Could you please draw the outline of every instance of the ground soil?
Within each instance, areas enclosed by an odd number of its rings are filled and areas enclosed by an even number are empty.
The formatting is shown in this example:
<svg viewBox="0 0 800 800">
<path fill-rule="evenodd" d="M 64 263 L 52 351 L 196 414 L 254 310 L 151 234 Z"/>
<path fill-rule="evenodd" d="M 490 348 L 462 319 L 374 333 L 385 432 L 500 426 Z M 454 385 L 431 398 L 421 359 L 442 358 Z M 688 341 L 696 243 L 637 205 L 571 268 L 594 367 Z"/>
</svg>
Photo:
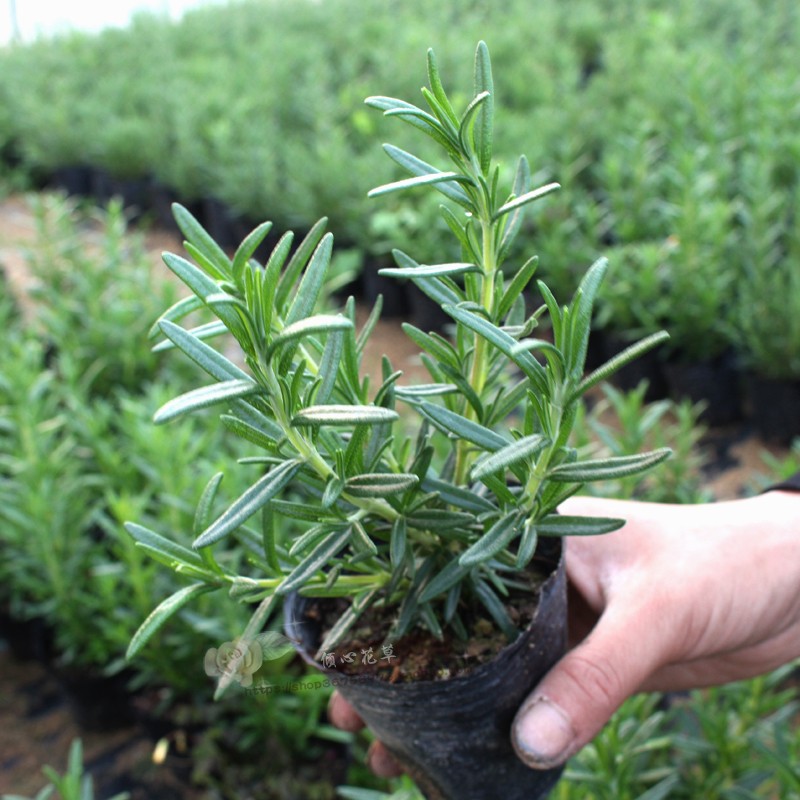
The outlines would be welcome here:
<svg viewBox="0 0 800 800">
<path fill-rule="evenodd" d="M 176 782 L 176 771 L 170 757 L 180 759 L 178 735 L 166 764 L 156 764 L 153 759 L 154 741 L 135 726 L 98 734 L 82 730 L 53 680 L 36 662 L 16 662 L 0 640 L 0 791 L 33 796 L 43 785 L 40 767 L 47 762 L 63 772 L 71 740 L 79 735 L 84 741 L 85 761 L 95 778 L 99 798 L 134 786 L 132 798 L 199 798 L 186 787 L 186 780 Z M 713 431 L 704 442 L 711 456 L 707 483 L 716 500 L 738 497 L 751 486 L 754 473 L 765 471 L 762 457 L 765 449 L 780 457 L 787 451 L 774 447 L 768 447 L 743 428 Z M 34 281 L 26 267 L 25 253 L 36 241 L 35 221 L 28 202 L 21 195 L 0 200 L 0 264 L 25 309 L 31 310 L 27 295 Z M 365 356 L 366 373 L 380 376 L 381 354 L 388 353 L 395 369 L 402 369 L 406 374 L 404 381 L 425 380 L 425 372 L 417 357 L 416 347 L 403 335 L 397 320 L 379 321 Z M 152 255 L 154 275 L 162 270 L 160 255 L 164 250 L 182 252 L 179 237 L 162 231 L 149 231 L 145 239 L 148 252 Z M 97 240 L 97 231 L 87 224 L 85 234 L 88 248 Z M 367 310 L 359 310 L 362 321 Z"/>
</svg>

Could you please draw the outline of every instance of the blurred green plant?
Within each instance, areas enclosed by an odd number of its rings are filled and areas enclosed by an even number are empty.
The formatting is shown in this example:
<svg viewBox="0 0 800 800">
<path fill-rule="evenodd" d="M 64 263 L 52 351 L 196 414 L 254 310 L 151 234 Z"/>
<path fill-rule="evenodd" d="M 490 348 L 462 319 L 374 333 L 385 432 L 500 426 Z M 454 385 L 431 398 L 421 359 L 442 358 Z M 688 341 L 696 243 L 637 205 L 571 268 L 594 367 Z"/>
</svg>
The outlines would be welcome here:
<svg viewBox="0 0 800 800">
<path fill-rule="evenodd" d="M 177 298 L 176 284 L 153 279 L 151 261 L 146 254 L 141 236 L 129 231 L 121 203 L 115 200 L 105 210 L 92 212 L 81 221 L 74 203 L 54 194 L 32 195 L 30 201 L 36 224 L 36 245 L 28 252 L 27 265 L 36 281 L 32 295 L 39 331 L 47 349 L 47 358 L 56 363 L 60 378 L 72 386 L 80 387 L 88 397 L 105 396 L 124 389 L 135 391 L 155 377 L 159 368 L 159 358 L 142 344 L 157 309 Z M 192 370 L 185 368 L 175 376 L 192 374 Z"/>
<path fill-rule="evenodd" d="M 469 74 L 457 57 L 463 40 L 483 37 L 493 45 L 505 80 L 498 97 L 505 117 L 495 150 L 508 167 L 518 152 L 528 152 L 538 183 L 552 179 L 538 167 L 545 159 L 564 186 L 564 195 L 542 213 L 557 218 L 531 221 L 556 296 L 573 292 L 581 275 L 575 264 L 589 263 L 603 247 L 679 239 L 678 264 L 692 292 L 683 297 L 674 345 L 711 351 L 722 346 L 729 309 L 716 319 L 719 301 L 731 288 L 717 276 L 740 276 L 749 238 L 737 224 L 739 203 L 785 234 L 792 231 L 791 216 L 753 196 L 747 161 L 758 160 L 776 192 L 792 192 L 797 184 L 798 110 L 793 91 L 800 22 L 785 2 L 765 16 L 751 0 L 671 3 L 646 0 L 628 8 L 594 0 L 576 0 L 568 14 L 558 3 L 508 0 L 501 18 L 490 4 L 427 3 L 413 0 L 392 8 L 379 0 L 276 3 L 246 0 L 224 8 L 195 9 L 177 23 L 156 15 L 138 15 L 130 28 L 91 35 L 74 33 L 0 51 L 0 153 L 12 145 L 28 171 L 42 177 L 56 167 L 83 163 L 151 174 L 180 192 L 183 201 L 214 195 L 248 218 L 272 218 L 278 226 L 304 231 L 326 213 L 338 236 L 363 248 L 368 244 L 365 197 L 356 187 L 391 174 L 370 143 L 383 127 L 354 105 L 373 82 L 404 98 L 415 92 L 421 76 L 412 54 L 431 40 L 459 86 Z M 271 69 L 260 69 L 264 53 L 270 53 Z M 413 131 L 396 140 L 406 150 Z M 456 106 L 469 100 L 463 92 L 452 97 Z"/>
<path fill-rule="evenodd" d="M 743 275 L 736 288 L 732 340 L 744 366 L 767 378 L 792 381 L 800 379 L 800 239 L 795 222 L 798 208 L 796 187 L 775 186 L 775 176 L 769 174 L 769 168 L 754 160 L 745 159 L 742 169 L 747 178 L 741 199 L 738 218 L 741 226 L 745 261 Z"/>
<path fill-rule="evenodd" d="M 107 214 L 85 215 L 71 203 L 55 197 L 39 199 L 39 236 L 31 244 L 31 260 L 42 268 L 38 301 L 26 300 L 24 316 L 5 282 L 0 293 L 0 326 L 4 334 L 0 357 L 0 612 L 19 620 L 38 619 L 53 633 L 54 665 L 87 676 L 113 675 L 126 667 L 123 657 L 133 632 L 152 607 L 154 596 L 171 594 L 180 580 L 148 556 L 123 530 L 121 521 L 133 517 L 154 528 L 189 530 L 206 478 L 249 452 L 248 445 L 197 419 L 179 429 L 152 428 L 152 413 L 197 376 L 194 366 L 176 364 L 169 377 L 154 384 L 154 377 L 164 368 L 140 342 L 125 341 L 125 330 L 150 325 L 174 287 L 160 287 L 161 279 L 153 279 L 139 238 L 126 231 L 116 206 Z M 347 748 L 352 737 L 324 724 L 324 708 L 331 690 L 325 687 L 277 694 L 260 704 L 238 693 L 210 706 L 207 701 L 214 688 L 203 670 L 203 652 L 233 638 L 246 622 L 245 608 L 233 603 L 214 613 L 211 596 L 182 611 L 180 625 L 167 626 L 126 672 L 129 688 L 146 690 L 143 697 L 159 701 L 149 712 L 167 724 L 202 729 L 195 746 L 199 760 L 192 780 L 211 789 L 228 780 L 227 797 L 236 798 L 236 787 L 278 787 L 291 776 L 300 793 L 321 780 L 310 766 L 315 758 L 330 758 L 330 747 Z M 285 658 L 264 664 L 263 679 L 281 686 L 304 676 L 305 668 Z M 122 348 L 138 383 L 109 377 L 114 368 L 106 343 Z M 80 323 L 80 302 L 102 314 L 97 326 L 105 336 Z M 243 470 L 229 475 L 227 490 L 235 497 L 248 487 L 248 473 Z M 225 562 L 238 569 L 248 552 L 232 548 Z M 58 286 L 77 286 L 74 296 L 60 303 Z M 346 280 L 351 268 L 346 258 L 335 272 L 337 281 Z M 267 745 L 272 756 L 271 768 L 264 771 L 259 756 Z M 63 334 L 70 346 L 49 347 L 50 338 Z M 49 275 L 42 265 L 50 259 L 56 269 Z M 116 285 L 108 291 L 109 269 Z M 331 797 L 330 787 L 319 798 Z"/>
<path fill-rule="evenodd" d="M 616 246 L 610 249 L 608 255 L 615 281 L 601 288 L 598 300 L 597 327 L 620 339 L 630 340 L 659 331 L 671 317 L 669 289 L 671 256 L 676 244 L 668 239 L 662 242 L 639 242 Z"/>
<path fill-rule="evenodd" d="M 777 455 L 765 449 L 760 453 L 765 471 L 758 470 L 752 477 L 748 490 L 753 493 L 762 492 L 772 485 L 788 480 L 800 471 L 800 438 L 796 438 L 792 443 L 788 453 Z"/>
<path fill-rule="evenodd" d="M 695 362 L 710 361 L 724 353 L 731 343 L 731 309 L 733 305 L 734 287 L 741 274 L 741 265 L 735 258 L 737 245 L 732 227 L 734 215 L 732 201 L 723 195 L 722 184 L 724 170 L 717 162 L 718 153 L 699 148 L 694 154 L 681 154 L 667 176 L 676 184 L 672 192 L 674 207 L 670 229 L 671 255 L 665 301 L 669 303 L 668 317 L 671 337 L 670 346 L 679 360 Z"/>
<path fill-rule="evenodd" d="M 38 229 L 30 258 L 40 282 L 28 316 L 20 315 L 8 291 L 3 290 L 0 314 L 5 340 L 0 356 L 0 551 L 0 600 L 5 611 L 18 619 L 43 618 L 52 630 L 59 663 L 113 674 L 124 666 L 122 657 L 132 632 L 151 605 L 154 587 L 169 592 L 173 578 L 159 569 L 124 535 L 118 515 L 137 514 L 179 526 L 193 519 L 193 505 L 184 498 L 199 495 L 208 470 L 237 455 L 212 429 L 204 432 L 187 427 L 179 441 L 151 428 L 152 413 L 193 369 L 179 367 L 172 375 L 173 389 L 152 385 L 159 362 L 128 335 L 138 327 L 145 332 L 165 300 L 175 296 L 175 288 L 154 283 L 139 239 L 127 235 L 118 205 L 87 220 L 70 204 L 54 196 L 35 201 Z M 199 653 L 211 642 L 231 638 L 224 616 L 215 618 L 215 625 L 187 615 L 188 627 L 170 633 L 137 664 L 137 684 L 170 682 L 177 694 L 206 684 Z M 236 629 L 241 623 L 238 609 L 231 606 L 227 620 Z M 86 308 L 99 316 L 96 324 L 87 325 Z"/>
<path fill-rule="evenodd" d="M 710 493 L 705 489 L 703 471 L 707 458 L 701 442 L 706 429 L 699 421 L 703 406 L 686 400 L 679 402 L 668 400 L 645 403 L 647 384 L 644 380 L 633 390 L 626 392 L 607 384 L 601 386 L 602 395 L 589 411 L 580 415 L 576 423 L 575 445 L 593 457 L 608 455 L 620 457 L 634 454 L 646 448 L 653 449 L 670 448 L 674 455 L 661 466 L 657 475 L 631 476 L 590 487 L 588 492 L 604 496 L 667 503 L 699 503 L 711 500 Z"/>
</svg>

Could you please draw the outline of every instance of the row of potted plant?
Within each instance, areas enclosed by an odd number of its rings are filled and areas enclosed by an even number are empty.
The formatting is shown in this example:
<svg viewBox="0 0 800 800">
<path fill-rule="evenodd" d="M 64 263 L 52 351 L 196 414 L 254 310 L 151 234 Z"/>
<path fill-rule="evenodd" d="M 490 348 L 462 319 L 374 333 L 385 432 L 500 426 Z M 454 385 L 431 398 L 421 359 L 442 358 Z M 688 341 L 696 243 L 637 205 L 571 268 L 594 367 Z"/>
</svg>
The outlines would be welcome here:
<svg viewBox="0 0 800 800">
<path fill-rule="evenodd" d="M 797 326 L 797 310 L 800 299 L 797 264 L 800 242 L 792 222 L 797 206 L 795 189 L 777 189 L 755 157 L 746 159 L 742 169 L 747 179 L 740 202 L 721 203 L 709 197 L 688 199 L 676 211 L 675 233 L 666 239 L 617 245 L 610 250 L 610 258 L 619 268 L 620 283 L 601 303 L 607 349 L 619 348 L 633 331 L 643 335 L 668 324 L 673 338 L 668 349 L 623 377 L 623 385 L 632 385 L 645 376 L 650 382 L 650 399 L 670 395 L 706 401 L 705 421 L 715 426 L 748 421 L 765 440 L 787 444 L 800 433 L 800 331 Z M 695 186 L 702 186 L 702 176 L 693 179 Z M 707 241 L 705 231 L 715 232 Z"/>
<path fill-rule="evenodd" d="M 113 191 L 167 219 L 170 200 L 178 198 L 191 208 L 222 245 L 235 246 L 258 218 L 269 217 L 279 226 L 305 231 L 324 213 L 339 237 L 359 249 L 367 294 L 383 289 L 377 272 L 400 237 L 414 235 L 423 261 L 433 256 L 443 236 L 434 205 L 397 198 L 370 217 L 364 196 L 353 188 L 393 174 L 368 144 L 385 129 L 358 106 L 358 97 L 378 81 L 407 97 L 419 80 L 409 55 L 423 30 L 457 75 L 461 68 L 454 56 L 461 38 L 474 29 L 492 40 L 509 80 L 502 89 L 504 136 L 497 146 L 502 172 L 511 173 L 514 152 L 528 151 L 533 164 L 547 164 L 541 178 L 560 177 L 563 195 L 524 224 L 535 235 L 554 290 L 571 293 L 577 285 L 576 265 L 606 252 L 618 279 L 614 290 L 598 297 L 599 325 L 607 328 L 612 353 L 623 336 L 670 327 L 670 365 L 651 373 L 651 394 L 670 377 L 679 395 L 708 398 L 707 421 L 725 423 L 741 413 L 739 379 L 731 376 L 729 356 L 762 377 L 799 381 L 792 270 L 798 142 L 791 93 L 796 22 L 777 11 L 763 18 L 750 3 L 674 4 L 668 11 L 653 2 L 622 10 L 586 0 L 570 15 L 556 4 L 511 4 L 500 21 L 490 10 L 440 4 L 434 13 L 405 3 L 399 19 L 385 26 L 386 4 L 375 3 L 369 14 L 352 12 L 346 0 L 327 3 L 266 4 L 251 2 L 193 12 L 177 25 L 149 15 L 138 17 L 129 30 L 109 30 L 97 36 L 76 34 L 3 51 L 0 73 L 0 150 L 30 171 L 59 172 L 58 181 L 79 177 L 86 191 L 103 200 Z M 421 294 L 396 286 L 387 295 L 398 315 L 418 314 Z M 698 371 L 683 363 L 709 360 L 718 369 L 703 390 Z M 761 427 L 769 439 L 792 434 L 781 421 Z M 562 41 L 558 51 L 542 46 L 530 57 L 535 42 Z M 767 405 L 754 393 L 744 406 L 759 410 Z M 353 19 L 346 31 L 329 23 L 336 18 Z M 790 413 L 798 395 L 795 385 L 786 403 Z M 736 59 L 730 60 L 730 41 L 736 41 Z M 772 301 L 768 314 L 753 311 Z M 269 52 L 270 70 L 259 68 Z"/>
<path fill-rule="evenodd" d="M 349 238 L 359 237 L 365 204 L 351 189 L 353 178 L 390 174 L 367 144 L 382 127 L 354 104 L 372 80 L 387 84 L 398 94 L 411 94 L 421 77 L 408 55 L 424 31 L 457 75 L 459 38 L 481 32 L 494 42 L 510 79 L 502 94 L 507 134 L 497 148 L 511 171 L 514 153 L 527 148 L 533 163 L 551 163 L 570 191 L 601 193 L 609 200 L 613 234 L 627 241 L 663 236 L 671 198 L 669 172 L 702 147 L 716 149 L 729 161 L 748 148 L 754 131 L 767 128 L 780 147 L 765 155 L 778 172 L 792 173 L 792 121 L 771 110 L 787 107 L 793 29 L 777 14 L 764 20 L 744 1 L 731 10 L 718 1 L 707 5 L 717 14 L 682 3 L 664 12 L 656 2 L 638 4 L 630 11 L 585 0 L 569 14 L 554 3 L 539 4 L 534 11 L 518 0 L 499 18 L 488 10 L 445 3 L 423 16 L 423 5 L 404 4 L 399 21 L 380 3 L 374 3 L 369 14 L 353 14 L 347 0 L 327 4 L 240 2 L 224 9 L 206 8 L 187 15 L 180 23 L 142 14 L 125 30 L 107 30 L 98 35 L 73 34 L 2 50 L 0 143 L 14 148 L 29 168 L 51 170 L 84 163 L 105 169 L 116 179 L 153 174 L 187 201 L 208 193 L 258 218 L 268 214 L 286 226 L 309 227 L 334 198 L 333 228 Z M 652 79 L 663 74 L 680 75 L 680 83 L 661 85 Z M 737 37 L 737 60 L 728 65 L 728 41 Z M 718 77 L 727 65 L 734 69 L 732 79 L 721 85 Z M 352 20 L 346 31 L 329 24 L 338 17 Z M 752 75 L 760 75 L 769 92 L 758 91 Z M 544 45 L 555 39 L 563 43 L 557 53 Z M 313 152 L 316 170 L 303 169 Z M 259 68 L 269 52 L 270 70 Z M 732 196 L 735 180 L 721 190 Z M 761 47 L 764 38 L 774 39 L 773 47 Z"/>
<path fill-rule="evenodd" d="M 129 230 L 118 202 L 103 212 L 79 213 L 73 204 L 53 195 L 31 200 L 39 233 L 29 247 L 28 265 L 37 288 L 23 299 L 0 271 L 0 500 L 0 635 L 16 658 L 44 663 L 79 728 L 92 732 L 139 724 L 136 734 L 171 743 L 163 769 L 176 771 L 206 788 L 222 783 L 254 792 L 294 779 L 299 766 L 318 758 L 332 760 L 344 781 L 351 738 L 325 725 L 324 710 L 329 688 L 279 695 L 261 705 L 239 694 L 218 705 L 209 703 L 214 686 L 204 667 L 204 653 L 233 639 L 244 619 L 243 610 L 232 604 L 213 621 L 210 598 L 201 601 L 162 632 L 134 664 L 123 660 L 130 638 L 157 598 L 182 585 L 127 536 L 121 523 L 132 516 L 151 528 L 192 525 L 194 501 L 202 491 L 207 473 L 244 454 L 242 447 L 200 424 L 187 426 L 181 435 L 152 429 L 151 414 L 197 375 L 194 369 L 153 352 L 145 337 L 162 306 L 176 300 L 175 285 L 156 277 L 140 236 Z M 275 685 L 298 679 L 307 671 L 287 656 L 265 663 L 263 673 Z M 273 759 L 270 771 L 252 769 L 253 754 L 269 746 Z M 299 783 L 301 794 L 332 775 L 313 773 Z M 229 490 L 235 493 L 247 485 L 229 475 Z M 176 752 L 178 738 L 186 738 L 186 752 Z M 228 731 L 233 718 L 238 726 L 235 736 Z"/>
<path fill-rule="evenodd" d="M 145 333 L 154 307 L 175 295 L 174 287 L 162 283 L 155 292 L 144 250 L 125 234 L 124 216 L 118 204 L 98 220 L 94 253 L 86 253 L 87 244 L 70 206 L 54 197 L 37 203 L 36 217 L 40 232 L 27 262 L 37 286 L 20 311 L 7 284 L 3 283 L 2 413 L 3 461 L 1 485 L 3 529 L 3 609 L 17 620 L 44 619 L 49 635 L 36 647 L 41 655 L 56 651 L 62 667 L 111 674 L 122 669 L 120 645 L 153 585 L 163 579 L 117 532 L 118 515 L 151 508 L 157 497 L 180 496 L 192 489 L 192 461 L 198 457 L 196 434 L 189 434 L 180 449 L 147 430 L 148 408 L 158 402 L 159 392 L 151 383 L 161 370 L 157 356 L 135 343 L 136 332 Z M 193 683 L 181 683 L 182 662 L 191 646 L 181 645 L 169 659 L 153 651 L 154 661 L 140 664 L 143 679 L 175 680 L 177 688 L 189 689 Z M 186 517 L 185 507 L 164 503 L 159 511 L 177 522 Z M 162 472 L 173 480 L 172 485 L 151 486 L 152 475 Z M 167 469 L 167 458 L 178 459 L 182 469 Z"/>
</svg>

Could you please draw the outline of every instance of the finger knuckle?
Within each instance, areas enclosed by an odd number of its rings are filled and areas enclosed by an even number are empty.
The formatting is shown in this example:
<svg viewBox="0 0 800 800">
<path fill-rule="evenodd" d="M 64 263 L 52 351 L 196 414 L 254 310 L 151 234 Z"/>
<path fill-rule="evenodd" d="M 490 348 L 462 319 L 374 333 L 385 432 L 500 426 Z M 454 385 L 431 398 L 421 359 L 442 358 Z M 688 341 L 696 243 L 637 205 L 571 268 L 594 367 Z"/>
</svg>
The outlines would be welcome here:
<svg viewBox="0 0 800 800">
<path fill-rule="evenodd" d="M 611 662 L 606 659 L 592 659 L 575 653 L 564 665 L 566 673 L 585 696 L 588 702 L 605 706 L 616 705 L 622 700 L 624 692 L 622 679 L 618 671 Z"/>
</svg>

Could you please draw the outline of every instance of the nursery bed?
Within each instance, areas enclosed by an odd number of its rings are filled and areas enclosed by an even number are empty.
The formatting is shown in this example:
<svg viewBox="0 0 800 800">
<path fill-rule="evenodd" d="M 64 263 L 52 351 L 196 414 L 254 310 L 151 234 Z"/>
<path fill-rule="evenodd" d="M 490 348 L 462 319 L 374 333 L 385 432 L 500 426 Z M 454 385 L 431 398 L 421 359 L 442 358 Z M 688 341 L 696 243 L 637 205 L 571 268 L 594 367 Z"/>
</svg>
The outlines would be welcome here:
<svg viewBox="0 0 800 800">
<path fill-rule="evenodd" d="M 129 725 L 110 732 L 95 733 L 81 729 L 55 679 L 38 662 L 15 660 L 0 640 L 0 791 L 34 795 L 44 782 L 39 767 L 46 762 L 63 771 L 71 739 L 79 736 L 84 740 L 85 762 L 95 778 L 97 795 L 102 797 L 124 789 L 132 791 L 132 798 L 194 798 L 202 795 L 188 791 L 185 773 L 187 759 L 172 755 L 160 766 L 153 763 L 153 751 L 156 740 L 138 725 Z M 716 499 L 736 498 L 752 487 L 753 473 L 766 471 L 762 456 L 765 450 L 779 458 L 788 453 L 784 448 L 766 445 L 743 426 L 733 426 L 711 430 L 702 441 L 708 453 L 707 487 Z M 29 203 L 19 195 L 0 200 L 0 262 L 24 310 L 30 311 L 31 276 L 26 267 L 25 254 L 36 238 L 35 220 Z M 368 345 L 364 368 L 371 374 L 380 374 L 380 357 L 386 352 L 396 369 L 404 369 L 409 382 L 425 374 L 416 359 L 417 347 L 402 334 L 399 320 L 381 321 Z M 179 250 L 181 246 L 178 236 L 159 230 L 146 233 L 146 245 L 154 270 L 163 269 L 159 256 L 163 250 Z M 86 245 L 91 248 L 96 232 L 89 225 L 85 226 Z M 368 309 L 358 308 L 363 321 Z"/>
<path fill-rule="evenodd" d="M 117 729 L 92 732 L 83 729 L 75 719 L 74 711 L 53 676 L 37 661 L 18 661 L 0 641 L 0 776 L 0 795 L 6 792 L 32 796 L 46 783 L 41 772 L 42 764 L 49 764 L 63 772 L 72 740 L 79 736 L 83 742 L 85 767 L 94 779 L 97 796 L 106 797 L 123 790 L 131 792 L 131 800 L 194 800 L 202 795 L 189 787 L 181 773 L 186 759 L 168 754 L 163 764 L 155 764 L 152 757 L 155 743 L 139 725 L 126 725 Z"/>
</svg>

